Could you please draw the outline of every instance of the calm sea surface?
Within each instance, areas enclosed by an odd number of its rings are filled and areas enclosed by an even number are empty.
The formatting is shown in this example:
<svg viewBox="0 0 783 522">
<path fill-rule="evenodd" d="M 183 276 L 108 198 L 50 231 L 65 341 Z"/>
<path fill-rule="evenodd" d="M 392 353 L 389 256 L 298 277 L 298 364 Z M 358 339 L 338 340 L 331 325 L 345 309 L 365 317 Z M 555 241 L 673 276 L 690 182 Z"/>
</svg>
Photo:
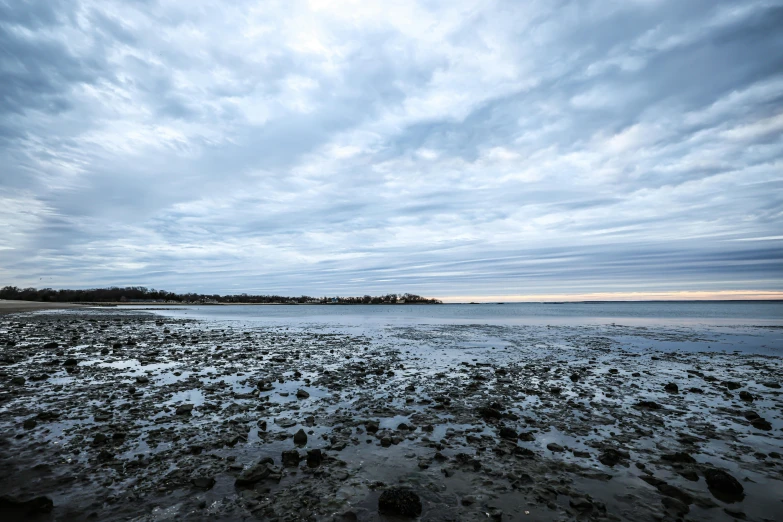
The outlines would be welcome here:
<svg viewBox="0 0 783 522">
<path fill-rule="evenodd" d="M 127 308 L 145 309 L 158 308 L 160 313 L 167 316 L 219 320 L 234 320 L 255 322 L 326 323 L 357 325 L 372 323 L 395 324 L 436 324 L 440 323 L 473 324 L 595 325 L 616 323 L 639 326 L 703 325 L 724 326 L 783 326 L 783 302 L 658 302 L 544 303 L 409 305 L 236 305 L 214 306 L 128 306 Z"/>
</svg>

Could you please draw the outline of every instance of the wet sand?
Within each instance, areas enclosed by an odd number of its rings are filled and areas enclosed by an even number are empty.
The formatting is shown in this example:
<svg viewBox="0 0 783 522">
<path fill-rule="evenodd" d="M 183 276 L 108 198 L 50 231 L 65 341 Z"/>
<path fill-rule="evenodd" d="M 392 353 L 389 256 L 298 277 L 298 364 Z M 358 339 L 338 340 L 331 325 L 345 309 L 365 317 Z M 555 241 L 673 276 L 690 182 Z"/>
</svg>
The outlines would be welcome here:
<svg viewBox="0 0 783 522">
<path fill-rule="evenodd" d="M 84 305 L 69 303 L 49 303 L 28 301 L 8 300 L 0 300 L 0 316 L 10 314 L 24 312 L 29 312 L 41 310 L 80 308 Z"/>
<path fill-rule="evenodd" d="M 783 361 L 776 355 L 707 350 L 712 340 L 693 330 L 607 326 L 390 325 L 360 334 L 317 325 L 269 326 L 177 319 L 119 310 L 86 310 L 6 316 L 0 319 L 2 357 L 0 403 L 0 493 L 0 517 L 4 520 L 403 520 L 378 508 L 419 516 L 420 520 L 782 520 L 783 506 L 783 394 L 780 389 Z M 673 351 L 669 343 L 689 343 L 698 349 Z"/>
</svg>

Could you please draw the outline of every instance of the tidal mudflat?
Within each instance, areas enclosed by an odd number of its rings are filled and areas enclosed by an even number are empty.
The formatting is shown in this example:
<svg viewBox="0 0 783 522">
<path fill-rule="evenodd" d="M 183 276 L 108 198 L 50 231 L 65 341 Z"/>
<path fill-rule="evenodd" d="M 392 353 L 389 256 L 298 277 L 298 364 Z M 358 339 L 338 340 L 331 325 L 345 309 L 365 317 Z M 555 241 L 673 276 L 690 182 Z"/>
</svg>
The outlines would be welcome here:
<svg viewBox="0 0 783 522">
<path fill-rule="evenodd" d="M 376 323 L 370 328 L 352 329 L 318 323 L 272 324 L 188 319 L 127 310 L 61 311 L 0 317 L 0 519 L 5 520 L 399 520 L 416 516 L 423 520 L 783 520 L 783 360 L 776 342 L 782 329 L 771 324 L 729 330 L 625 325 Z"/>
</svg>

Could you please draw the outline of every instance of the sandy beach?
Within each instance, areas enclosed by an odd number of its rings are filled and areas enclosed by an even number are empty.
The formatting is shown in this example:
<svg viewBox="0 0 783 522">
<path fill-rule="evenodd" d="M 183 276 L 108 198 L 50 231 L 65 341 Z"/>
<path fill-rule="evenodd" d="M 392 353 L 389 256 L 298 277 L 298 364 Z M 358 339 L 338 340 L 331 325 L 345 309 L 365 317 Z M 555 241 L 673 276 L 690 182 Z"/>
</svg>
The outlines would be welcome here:
<svg viewBox="0 0 783 522">
<path fill-rule="evenodd" d="M 3 345 L 0 402 L 0 490 L 11 499 L 0 502 L 2 520 L 399 520 L 413 517 L 428 521 L 463 520 L 779 520 L 783 507 L 783 428 L 782 359 L 775 355 L 707 349 L 713 345 L 777 332 L 772 326 L 748 330 L 750 336 L 720 339 L 688 327 L 666 327 L 443 324 L 378 325 L 359 331 L 321 324 L 258 325 L 244 322 L 181 319 L 128 310 L 98 309 L 47 314 L 7 315 L 0 319 L 0 341 Z M 665 348 L 668 343 L 688 343 L 698 348 L 684 352 Z"/>
<path fill-rule="evenodd" d="M 0 315 L 24 312 L 31 312 L 41 310 L 80 308 L 84 306 L 82 305 L 71 303 L 51 303 L 27 301 L 9 300 L 0 300 Z"/>
</svg>

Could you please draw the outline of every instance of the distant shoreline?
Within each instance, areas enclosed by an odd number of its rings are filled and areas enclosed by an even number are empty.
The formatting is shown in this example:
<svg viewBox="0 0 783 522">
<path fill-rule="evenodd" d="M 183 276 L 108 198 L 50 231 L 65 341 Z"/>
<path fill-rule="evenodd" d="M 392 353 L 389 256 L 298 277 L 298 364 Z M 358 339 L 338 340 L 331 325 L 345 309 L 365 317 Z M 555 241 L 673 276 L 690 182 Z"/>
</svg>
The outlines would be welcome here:
<svg viewBox="0 0 783 522">
<path fill-rule="evenodd" d="M 51 302 L 12 300 L 0 300 L 0 315 L 48 310 L 66 309 L 143 307 L 147 309 L 153 309 L 173 307 L 212 306 L 370 306 L 401 306 L 410 305 L 414 306 L 441 305 L 504 305 L 527 304 L 558 305 L 576 304 L 587 305 L 595 305 L 619 303 L 627 304 L 632 303 L 766 303 L 783 303 L 783 300 L 770 299 L 749 300 L 645 300 L 623 301 L 561 301 L 555 302 L 527 301 L 505 302 L 487 302 L 429 303 L 425 302 L 403 303 L 378 303 L 374 304 L 356 303 L 213 303 L 149 302 Z"/>
</svg>

